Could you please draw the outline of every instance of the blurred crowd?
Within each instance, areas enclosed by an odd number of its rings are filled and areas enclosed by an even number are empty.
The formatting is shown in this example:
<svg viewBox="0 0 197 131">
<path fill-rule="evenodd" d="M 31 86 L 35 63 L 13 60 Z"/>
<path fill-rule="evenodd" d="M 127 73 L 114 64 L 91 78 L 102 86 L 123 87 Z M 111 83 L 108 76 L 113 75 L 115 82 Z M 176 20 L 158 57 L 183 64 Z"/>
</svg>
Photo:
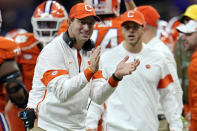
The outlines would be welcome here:
<svg viewBox="0 0 197 131">
<path fill-rule="evenodd" d="M 22 28 L 28 31 L 32 32 L 32 28 L 30 20 L 34 10 L 36 6 L 43 2 L 43 0 L 17 0 L 19 1 L 11 0 L 1 0 L 0 3 L 0 8 L 2 12 L 3 22 L 3 26 L 2 26 L 0 34 L 3 35 L 13 29 L 18 28 Z M 167 21 L 174 16 L 181 15 L 189 5 L 193 4 L 197 2 L 196 0 L 161 0 L 163 1 L 153 0 L 149 1 L 143 0 L 135 0 L 136 5 L 151 5 L 157 9 L 161 16 L 161 19 Z M 72 6 L 72 5 L 76 3 L 77 1 L 72 2 L 69 0 L 56 0 L 59 2 L 63 5 L 68 12 Z M 121 13 L 125 11 L 125 6 L 123 2 L 121 4 Z"/>
</svg>

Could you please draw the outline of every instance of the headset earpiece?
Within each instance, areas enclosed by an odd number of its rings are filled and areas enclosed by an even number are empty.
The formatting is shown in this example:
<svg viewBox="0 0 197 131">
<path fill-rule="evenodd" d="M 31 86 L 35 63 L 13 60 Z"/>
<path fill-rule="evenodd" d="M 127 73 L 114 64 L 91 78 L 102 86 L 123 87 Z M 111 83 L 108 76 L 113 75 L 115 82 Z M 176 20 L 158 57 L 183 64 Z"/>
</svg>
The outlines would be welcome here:
<svg viewBox="0 0 197 131">
<path fill-rule="evenodd" d="M 90 51 L 91 49 L 95 47 L 95 42 L 94 44 L 93 40 L 89 39 L 90 40 L 86 41 L 82 49 L 86 51 Z"/>
<path fill-rule="evenodd" d="M 63 35 L 63 40 L 64 40 L 67 45 L 68 43 L 68 45 L 71 49 L 76 41 L 76 39 L 74 38 L 70 38 L 68 34 L 68 31 L 66 31 Z"/>
</svg>

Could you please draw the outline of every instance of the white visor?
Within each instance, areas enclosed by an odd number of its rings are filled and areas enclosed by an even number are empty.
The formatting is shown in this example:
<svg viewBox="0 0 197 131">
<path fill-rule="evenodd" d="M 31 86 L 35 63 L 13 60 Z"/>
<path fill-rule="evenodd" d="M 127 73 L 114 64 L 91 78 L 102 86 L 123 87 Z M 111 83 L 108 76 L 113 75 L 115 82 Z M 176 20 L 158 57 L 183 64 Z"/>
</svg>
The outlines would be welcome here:
<svg viewBox="0 0 197 131">
<path fill-rule="evenodd" d="M 183 24 L 179 25 L 176 29 L 181 32 L 184 33 L 192 33 L 197 31 L 197 21 L 191 20 L 186 24 Z"/>
</svg>

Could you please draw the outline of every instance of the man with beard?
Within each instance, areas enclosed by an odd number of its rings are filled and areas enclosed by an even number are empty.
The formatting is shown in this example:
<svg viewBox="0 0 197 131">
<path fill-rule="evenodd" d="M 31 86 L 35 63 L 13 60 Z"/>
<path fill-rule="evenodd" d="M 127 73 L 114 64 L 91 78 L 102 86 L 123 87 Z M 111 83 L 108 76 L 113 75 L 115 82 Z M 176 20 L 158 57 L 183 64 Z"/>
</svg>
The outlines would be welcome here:
<svg viewBox="0 0 197 131">
<path fill-rule="evenodd" d="M 187 72 L 189 80 L 188 86 L 189 90 L 189 95 L 188 93 L 189 99 L 189 109 L 191 114 L 191 118 L 190 122 L 191 122 L 190 130 L 192 131 L 196 131 L 197 129 L 197 21 L 191 20 L 186 24 L 183 24 L 177 27 L 177 30 L 184 34 L 182 38 L 185 44 L 185 48 L 188 52 L 192 53 L 191 60 L 191 61 L 189 64 Z"/>
</svg>

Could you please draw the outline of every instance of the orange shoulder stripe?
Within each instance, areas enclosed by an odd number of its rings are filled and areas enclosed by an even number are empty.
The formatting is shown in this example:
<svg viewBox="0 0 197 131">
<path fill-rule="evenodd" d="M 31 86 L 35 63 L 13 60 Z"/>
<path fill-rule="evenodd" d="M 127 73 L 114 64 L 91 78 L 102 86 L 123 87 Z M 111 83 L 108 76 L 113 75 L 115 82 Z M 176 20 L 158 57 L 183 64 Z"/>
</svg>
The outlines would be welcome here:
<svg viewBox="0 0 197 131">
<path fill-rule="evenodd" d="M 41 80 L 46 87 L 50 81 L 56 77 L 60 76 L 61 75 L 69 74 L 68 71 L 64 70 L 49 70 L 45 72 L 42 79 Z"/>
<path fill-rule="evenodd" d="M 158 89 L 166 88 L 172 81 L 173 83 L 173 79 L 171 75 L 170 74 L 166 75 L 162 80 L 161 78 L 158 85 Z"/>
</svg>

